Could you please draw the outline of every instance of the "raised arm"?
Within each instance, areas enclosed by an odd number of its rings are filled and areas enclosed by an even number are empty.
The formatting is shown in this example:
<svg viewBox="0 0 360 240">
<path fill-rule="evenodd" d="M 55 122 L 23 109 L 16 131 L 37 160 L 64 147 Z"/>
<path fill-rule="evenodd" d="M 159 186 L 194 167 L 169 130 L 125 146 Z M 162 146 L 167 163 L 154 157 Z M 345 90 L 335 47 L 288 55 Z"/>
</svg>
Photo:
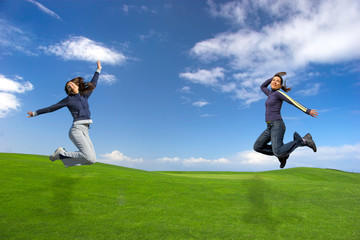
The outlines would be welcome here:
<svg viewBox="0 0 360 240">
<path fill-rule="evenodd" d="M 269 94 L 270 90 L 268 89 L 268 85 L 271 83 L 272 79 L 271 77 L 270 79 L 266 80 L 260 87 L 261 90 L 267 95 Z"/>
<path fill-rule="evenodd" d="M 101 61 L 97 61 L 97 69 L 94 74 L 91 81 L 90 81 L 93 85 L 96 88 L 100 72 L 101 72 L 102 66 L 100 62 Z M 83 95 L 87 98 L 89 98 L 93 91 L 90 91 Z"/>
</svg>

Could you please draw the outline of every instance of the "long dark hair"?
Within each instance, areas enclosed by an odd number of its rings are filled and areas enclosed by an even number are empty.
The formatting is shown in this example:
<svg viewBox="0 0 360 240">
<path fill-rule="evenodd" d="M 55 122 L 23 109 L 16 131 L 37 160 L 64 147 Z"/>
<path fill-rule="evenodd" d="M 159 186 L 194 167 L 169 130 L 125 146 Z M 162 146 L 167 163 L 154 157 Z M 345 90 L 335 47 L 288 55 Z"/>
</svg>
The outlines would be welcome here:
<svg viewBox="0 0 360 240">
<path fill-rule="evenodd" d="M 283 79 L 281 75 L 275 75 L 274 78 L 275 76 L 280 78 L 281 80 L 281 86 L 282 84 L 281 89 L 285 92 L 289 92 L 291 89 L 291 87 L 288 88 L 286 85 L 286 79 L 284 85 L 283 83 Z"/>
<path fill-rule="evenodd" d="M 77 77 L 67 82 L 65 86 L 65 90 L 68 95 L 73 94 L 68 90 L 67 86 L 69 82 L 73 82 L 74 83 L 79 87 L 79 91 L 80 95 L 83 95 L 94 90 L 95 88 L 95 87 L 93 83 L 85 82 L 84 83 L 84 79 L 81 77 Z"/>
</svg>

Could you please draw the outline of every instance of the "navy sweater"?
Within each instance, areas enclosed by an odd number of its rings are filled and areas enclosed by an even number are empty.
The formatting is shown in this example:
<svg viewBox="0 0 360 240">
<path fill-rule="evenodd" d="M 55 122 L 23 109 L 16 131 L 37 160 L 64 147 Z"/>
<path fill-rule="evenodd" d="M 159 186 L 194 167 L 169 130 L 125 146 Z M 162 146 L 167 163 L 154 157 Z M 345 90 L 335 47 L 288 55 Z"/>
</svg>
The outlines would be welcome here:
<svg viewBox="0 0 360 240">
<path fill-rule="evenodd" d="M 51 106 L 37 110 L 35 115 L 38 115 L 55 111 L 66 106 L 72 114 L 74 122 L 80 120 L 86 120 L 90 119 L 91 114 L 89 108 L 88 99 L 92 93 L 92 91 L 90 92 L 83 94 L 85 95 L 76 94 L 72 94 L 63 99 L 59 102 Z M 95 72 L 95 73 L 91 81 L 94 85 L 96 87 L 99 75 L 99 72 Z"/>
<path fill-rule="evenodd" d="M 281 114 L 281 109 L 283 101 L 285 101 L 288 103 L 293 105 L 302 111 L 308 114 L 310 114 L 311 109 L 309 109 L 303 106 L 291 98 L 285 93 L 279 90 L 270 90 L 269 91 L 268 86 L 271 82 L 272 78 L 270 78 L 263 83 L 260 88 L 268 97 L 266 101 L 265 102 L 266 109 L 265 116 L 265 121 L 267 122 L 269 121 L 280 120 L 282 119 Z"/>
</svg>

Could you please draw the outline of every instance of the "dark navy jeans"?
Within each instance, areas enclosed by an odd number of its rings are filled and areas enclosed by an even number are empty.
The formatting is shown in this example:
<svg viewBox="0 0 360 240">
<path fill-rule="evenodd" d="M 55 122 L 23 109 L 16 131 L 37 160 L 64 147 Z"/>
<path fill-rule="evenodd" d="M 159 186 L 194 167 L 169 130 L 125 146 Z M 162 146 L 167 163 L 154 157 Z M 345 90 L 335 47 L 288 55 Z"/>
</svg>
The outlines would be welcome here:
<svg viewBox="0 0 360 240">
<path fill-rule="evenodd" d="M 275 120 L 267 123 L 267 128 L 263 132 L 258 138 L 254 144 L 254 150 L 257 152 L 272 156 L 274 155 L 279 158 L 289 155 L 292 152 L 298 147 L 304 145 L 303 141 L 300 135 L 296 131 L 294 134 L 294 140 L 286 144 L 283 143 L 283 140 L 286 128 L 283 120 Z M 271 145 L 267 144 L 271 141 Z"/>
</svg>

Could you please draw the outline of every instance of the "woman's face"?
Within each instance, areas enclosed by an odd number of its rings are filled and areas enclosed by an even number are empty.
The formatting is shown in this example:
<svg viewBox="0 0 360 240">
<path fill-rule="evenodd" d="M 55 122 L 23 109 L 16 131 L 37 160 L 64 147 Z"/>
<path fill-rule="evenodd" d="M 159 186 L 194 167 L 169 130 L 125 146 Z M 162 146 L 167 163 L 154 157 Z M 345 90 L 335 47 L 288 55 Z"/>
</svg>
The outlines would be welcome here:
<svg viewBox="0 0 360 240">
<path fill-rule="evenodd" d="M 68 82 L 67 86 L 66 86 L 69 92 L 73 94 L 75 94 L 79 93 L 79 89 L 78 85 L 77 85 L 74 83 L 70 81 L 71 82 Z"/>
<path fill-rule="evenodd" d="M 281 86 L 282 86 L 280 77 L 277 76 L 273 77 L 273 78 L 271 82 L 271 87 L 273 90 L 277 90 L 281 88 Z"/>
</svg>

